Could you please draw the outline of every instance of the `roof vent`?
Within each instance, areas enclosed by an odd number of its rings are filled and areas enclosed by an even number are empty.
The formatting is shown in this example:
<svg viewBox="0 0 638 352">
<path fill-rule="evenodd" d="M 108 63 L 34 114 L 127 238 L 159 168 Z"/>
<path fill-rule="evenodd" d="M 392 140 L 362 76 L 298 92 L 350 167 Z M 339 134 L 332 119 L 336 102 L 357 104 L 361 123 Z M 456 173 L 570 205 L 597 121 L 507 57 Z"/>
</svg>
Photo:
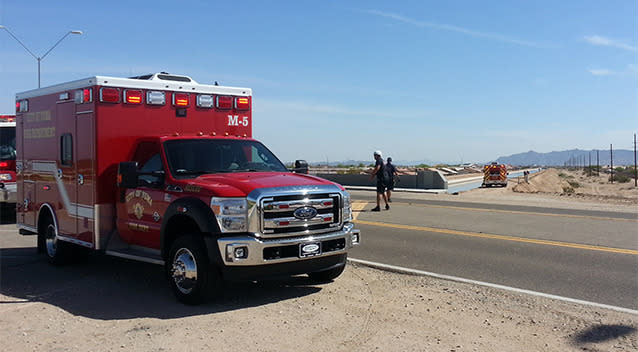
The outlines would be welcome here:
<svg viewBox="0 0 638 352">
<path fill-rule="evenodd" d="M 170 74 L 166 72 L 161 72 L 159 73 L 151 74 L 129 77 L 131 79 L 147 80 L 156 81 L 168 81 L 181 82 L 197 84 L 198 83 L 188 76 Z"/>
</svg>

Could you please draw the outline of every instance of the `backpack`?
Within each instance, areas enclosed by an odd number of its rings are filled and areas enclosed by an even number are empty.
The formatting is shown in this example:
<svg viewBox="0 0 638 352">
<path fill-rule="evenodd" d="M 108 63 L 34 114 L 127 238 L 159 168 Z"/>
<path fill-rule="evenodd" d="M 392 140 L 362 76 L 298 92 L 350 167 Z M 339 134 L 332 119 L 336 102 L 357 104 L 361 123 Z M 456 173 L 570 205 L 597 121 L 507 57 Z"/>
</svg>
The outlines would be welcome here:
<svg viewBox="0 0 638 352">
<path fill-rule="evenodd" d="M 391 182 L 392 178 L 392 173 L 391 168 L 388 167 L 387 164 L 384 164 L 382 170 L 380 170 L 382 173 L 382 181 L 384 185 L 389 186 Z"/>
</svg>

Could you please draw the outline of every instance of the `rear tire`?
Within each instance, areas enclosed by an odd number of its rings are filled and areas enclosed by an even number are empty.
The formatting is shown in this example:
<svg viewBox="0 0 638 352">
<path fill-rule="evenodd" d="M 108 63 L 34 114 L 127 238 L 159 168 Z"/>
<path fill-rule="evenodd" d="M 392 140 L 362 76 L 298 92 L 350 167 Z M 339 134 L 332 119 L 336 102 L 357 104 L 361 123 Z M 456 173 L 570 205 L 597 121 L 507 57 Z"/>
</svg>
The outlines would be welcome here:
<svg viewBox="0 0 638 352">
<path fill-rule="evenodd" d="M 344 260 L 343 264 L 334 268 L 322 271 L 308 273 L 308 276 L 312 279 L 319 282 L 330 282 L 332 281 L 342 274 L 346 267 L 346 263 Z"/>
<path fill-rule="evenodd" d="M 61 241 L 57 235 L 58 231 L 52 218 L 48 217 L 43 223 L 43 226 L 39 229 L 38 238 L 38 242 L 42 244 L 43 251 L 47 258 L 48 262 L 54 265 L 62 265 L 67 263 L 70 261 L 73 250 L 73 245 L 64 241 Z"/>
<path fill-rule="evenodd" d="M 219 287 L 221 280 L 218 270 L 211 264 L 205 250 L 205 246 L 201 238 L 196 235 L 185 235 L 176 239 L 172 246 L 165 264 L 170 285 L 178 301 L 186 304 L 193 305 L 201 304 L 211 298 L 215 292 Z"/>
</svg>

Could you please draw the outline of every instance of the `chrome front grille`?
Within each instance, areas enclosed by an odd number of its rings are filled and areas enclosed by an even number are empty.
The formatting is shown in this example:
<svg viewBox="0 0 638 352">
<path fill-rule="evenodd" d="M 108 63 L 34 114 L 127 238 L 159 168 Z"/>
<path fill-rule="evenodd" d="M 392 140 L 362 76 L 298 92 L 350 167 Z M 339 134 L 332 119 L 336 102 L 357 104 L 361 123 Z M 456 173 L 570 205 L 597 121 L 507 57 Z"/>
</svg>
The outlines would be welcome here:
<svg viewBox="0 0 638 352">
<path fill-rule="evenodd" d="M 279 196 L 264 197 L 260 201 L 260 206 L 262 218 L 260 231 L 264 238 L 285 237 L 324 233 L 334 230 L 342 225 L 341 205 L 342 201 L 340 193 L 321 193 L 311 194 L 290 194 Z"/>
</svg>

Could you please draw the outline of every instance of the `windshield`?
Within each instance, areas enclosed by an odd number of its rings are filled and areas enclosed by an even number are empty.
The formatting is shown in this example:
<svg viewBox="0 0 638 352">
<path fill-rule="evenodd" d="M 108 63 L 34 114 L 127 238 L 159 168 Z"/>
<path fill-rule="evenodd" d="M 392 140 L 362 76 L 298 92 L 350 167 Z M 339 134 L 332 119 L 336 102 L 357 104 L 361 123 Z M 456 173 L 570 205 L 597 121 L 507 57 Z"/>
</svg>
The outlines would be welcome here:
<svg viewBox="0 0 638 352">
<path fill-rule="evenodd" d="M 16 160 L 16 136 L 15 127 L 2 127 L 0 130 L 0 160 Z"/>
<path fill-rule="evenodd" d="M 287 168 L 264 146 L 259 142 L 247 140 L 229 140 L 217 139 L 215 140 L 175 140 L 164 142 L 165 150 L 170 171 L 175 178 L 193 178 L 204 174 L 238 172 L 275 171 L 280 172 L 288 172 Z"/>
</svg>

